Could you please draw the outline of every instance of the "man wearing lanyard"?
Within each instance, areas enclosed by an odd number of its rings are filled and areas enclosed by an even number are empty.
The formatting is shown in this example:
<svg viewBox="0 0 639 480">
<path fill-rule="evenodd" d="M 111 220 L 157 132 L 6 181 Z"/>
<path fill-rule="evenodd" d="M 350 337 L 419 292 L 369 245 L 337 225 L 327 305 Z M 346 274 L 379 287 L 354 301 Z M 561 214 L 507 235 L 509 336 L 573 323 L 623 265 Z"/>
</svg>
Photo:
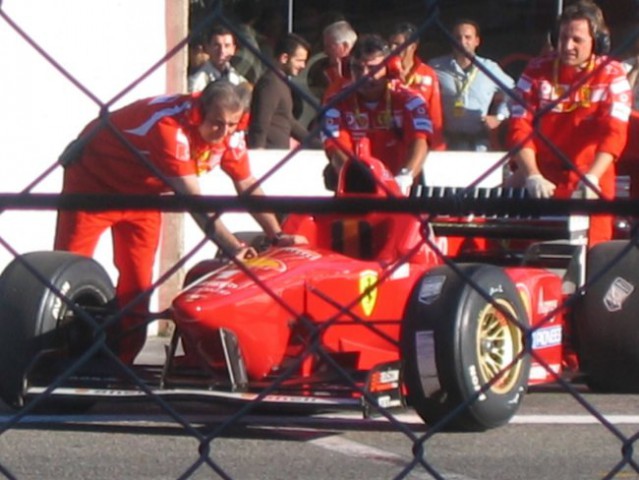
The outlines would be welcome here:
<svg viewBox="0 0 639 480">
<path fill-rule="evenodd" d="M 451 54 L 433 59 L 428 63 L 436 72 L 439 80 L 444 117 L 444 136 L 449 150 L 488 151 L 491 147 L 491 136 L 509 115 L 506 96 L 503 89 L 513 89 L 514 81 L 495 62 L 475 54 L 480 42 L 480 33 L 479 26 L 475 21 L 465 19 L 456 21 L 451 31 L 457 43 Z"/>
<path fill-rule="evenodd" d="M 559 197 L 612 198 L 615 194 L 615 169 L 613 165 L 623 150 L 627 140 L 628 119 L 630 114 L 630 86 L 620 63 L 606 56 L 610 41 L 601 10 L 593 3 L 582 0 L 565 8 L 558 22 L 555 51 L 531 61 L 518 82 L 517 92 L 522 101 L 512 104 L 512 116 L 508 138 L 510 146 L 517 149 L 514 157 L 517 169 L 514 176 L 536 198 Z M 613 230 L 613 217 L 605 215 L 597 215 L 590 218 L 589 245 L 611 239 Z"/>
<path fill-rule="evenodd" d="M 402 22 L 395 25 L 389 37 L 389 45 L 393 50 L 403 47 L 398 54 L 399 60 L 399 81 L 407 87 L 422 95 L 428 106 L 428 112 L 433 125 L 433 141 L 430 146 L 431 150 L 445 150 L 445 143 L 443 139 L 443 118 L 439 85 L 437 75 L 433 69 L 421 60 L 417 54 L 419 39 L 413 39 L 417 31 L 416 26 L 408 22 Z M 412 40 L 410 44 L 404 45 L 408 40 Z"/>
<path fill-rule="evenodd" d="M 351 53 L 351 70 L 354 82 L 360 82 L 360 88 L 327 110 L 324 117 L 325 150 L 334 170 L 338 172 L 349 157 L 368 154 L 382 161 L 394 176 L 402 191 L 407 194 L 416 177 L 420 177 L 428 150 L 428 143 L 432 134 L 432 123 L 428 116 L 426 103 L 421 96 L 402 86 L 393 87 L 387 76 L 386 63 L 390 50 L 384 39 L 377 35 L 363 35 L 356 43 Z"/>
</svg>

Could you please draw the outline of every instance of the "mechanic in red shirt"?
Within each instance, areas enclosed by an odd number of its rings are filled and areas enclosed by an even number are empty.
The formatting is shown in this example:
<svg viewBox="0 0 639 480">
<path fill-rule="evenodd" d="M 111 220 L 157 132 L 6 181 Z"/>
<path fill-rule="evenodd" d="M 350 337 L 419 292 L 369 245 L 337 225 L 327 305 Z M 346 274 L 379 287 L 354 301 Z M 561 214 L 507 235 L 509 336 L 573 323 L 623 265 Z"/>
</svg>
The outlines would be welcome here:
<svg viewBox="0 0 639 480">
<path fill-rule="evenodd" d="M 257 183 L 250 170 L 243 132 L 236 131 L 245 107 L 237 87 L 224 80 L 208 84 L 201 94 L 164 96 L 140 100 L 108 115 L 109 126 L 96 119 L 87 126 L 76 141 L 74 149 L 67 149 L 60 160 L 65 167 L 62 193 L 159 195 L 173 192 L 191 195 L 201 194 L 198 176 L 219 166 L 231 177 L 238 193 L 248 192 Z M 114 343 L 123 362 L 132 363 L 145 341 L 144 315 L 148 310 L 148 290 L 152 283 L 152 271 L 160 236 L 161 212 L 154 210 L 144 211 L 112 210 L 103 212 L 63 211 L 58 212 L 55 248 L 91 256 L 103 232 L 110 228 L 113 236 L 114 262 L 119 274 L 116 290 L 118 304 L 122 307 L 135 299 L 135 313 L 124 317 L 118 328 L 123 331 L 133 330 Z M 255 250 L 238 240 L 224 225 L 220 219 L 203 214 L 193 214 L 197 224 L 239 260 L 256 255 Z M 269 213 L 253 213 L 254 217 L 268 236 L 283 245 L 305 242 L 303 238 L 284 235 L 275 216 Z M 264 195 L 259 187 L 251 191 L 255 195 Z"/>
<path fill-rule="evenodd" d="M 402 47 L 401 51 L 397 54 L 400 61 L 399 79 L 402 84 L 422 95 L 428 106 L 428 113 L 433 125 L 433 139 L 430 145 L 431 150 L 445 150 L 445 143 L 443 133 L 443 116 L 438 77 L 433 68 L 423 62 L 416 53 L 419 45 L 418 38 L 413 38 L 418 30 L 412 23 L 403 22 L 396 25 L 389 36 L 389 47 L 394 50 Z M 410 39 L 411 43 L 404 45 Z"/>
<path fill-rule="evenodd" d="M 422 170 L 428 151 L 428 145 L 433 133 L 426 103 L 421 96 L 406 88 L 399 86 L 394 88 L 387 76 L 386 62 L 390 50 L 385 40 L 378 35 L 364 35 L 356 43 L 351 53 L 351 69 L 354 82 L 362 82 L 357 90 L 333 106 L 329 106 L 324 116 L 325 149 L 334 172 L 338 173 L 348 157 L 365 153 L 361 149 L 369 149 L 372 156 L 381 160 L 395 177 L 402 191 L 406 194 L 417 177 L 421 178 Z"/>
<path fill-rule="evenodd" d="M 615 169 L 613 164 L 618 158 L 625 146 L 630 112 L 630 88 L 621 64 L 605 56 L 609 39 L 601 11 L 594 3 L 581 1 L 566 7 L 558 22 L 556 51 L 532 60 L 518 81 L 517 92 L 523 100 L 512 105 L 512 117 L 508 138 L 510 147 L 521 146 L 515 155 L 516 167 L 515 178 L 536 198 L 581 196 L 587 198 L 612 198 L 615 194 Z M 612 239 L 614 217 L 606 215 L 592 216 L 589 237 L 589 245 Z"/>
</svg>

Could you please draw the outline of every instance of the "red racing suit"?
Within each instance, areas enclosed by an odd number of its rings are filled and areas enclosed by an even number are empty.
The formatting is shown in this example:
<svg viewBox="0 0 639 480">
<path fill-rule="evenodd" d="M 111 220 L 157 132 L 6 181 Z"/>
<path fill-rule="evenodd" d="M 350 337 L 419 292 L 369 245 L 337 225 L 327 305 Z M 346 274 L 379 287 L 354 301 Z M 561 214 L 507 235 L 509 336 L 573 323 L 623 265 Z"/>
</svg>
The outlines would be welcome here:
<svg viewBox="0 0 639 480">
<path fill-rule="evenodd" d="M 427 103 L 429 116 L 432 122 L 432 126 L 433 132 L 431 145 L 430 146 L 432 150 L 445 150 L 445 143 L 443 133 L 443 116 L 440 91 L 438 78 L 435 70 L 415 56 L 413 67 L 403 83 L 407 87 L 419 93 Z"/>
<path fill-rule="evenodd" d="M 630 114 L 630 87 L 623 69 L 619 63 L 604 56 L 593 56 L 587 68 L 582 70 L 562 65 L 555 55 L 551 54 L 531 61 L 518 81 L 517 92 L 523 101 L 513 105 L 507 143 L 511 148 L 517 145 L 532 148 L 536 153 L 537 163 L 542 175 L 556 185 L 555 198 L 570 198 L 581 178 L 570 166 L 582 173 L 587 173 L 593 163 L 596 152 L 608 152 L 617 160 L 623 150 L 627 140 L 628 119 Z M 592 216 L 589 234 L 590 245 L 611 239 L 613 231 L 613 217 L 605 215 Z M 615 169 L 612 165 L 600 178 L 599 185 L 604 198 L 613 198 L 615 194 Z M 553 102 L 565 93 L 570 92 L 566 97 L 553 106 Z M 550 140 L 555 148 L 550 147 L 544 139 Z"/>
<path fill-rule="evenodd" d="M 404 166 L 407 146 L 414 140 L 420 138 L 429 139 L 429 144 L 433 134 L 432 125 L 424 99 L 405 87 L 392 88 L 388 86 L 383 98 L 373 104 L 366 104 L 355 92 L 325 112 L 325 133 L 330 134 L 323 140 L 328 157 L 338 149 L 354 155 L 358 154 L 359 140 L 367 138 L 370 144 L 370 154 L 383 162 L 393 174 L 397 175 Z"/>
<path fill-rule="evenodd" d="M 216 144 L 208 144 L 201 137 L 197 129 L 202 120 L 198 100 L 199 93 L 188 95 L 162 96 L 138 101 L 110 114 L 109 121 L 136 152 L 116 137 L 111 128 L 95 120 L 85 128 L 79 137 L 89 139 L 78 158 L 65 168 L 62 193 L 117 194 L 162 194 L 172 191 L 147 165 L 144 160 L 160 173 L 168 177 L 177 177 L 203 173 L 219 165 L 229 176 L 238 181 L 250 177 L 247 151 L 241 132 L 226 138 Z M 100 236 L 110 227 L 113 238 L 114 262 L 119 274 L 116 290 L 119 305 L 124 306 L 137 298 L 134 309 L 136 315 L 123 317 L 119 329 L 125 331 L 140 325 L 142 317 L 148 310 L 148 293 L 143 299 L 137 297 L 148 290 L 152 283 L 153 265 L 159 241 L 161 224 L 161 211 L 146 211 L 111 210 L 102 212 L 59 211 L 54 248 L 92 256 Z M 123 338 L 119 345 L 121 360 L 131 363 L 144 344 L 146 329 L 138 328 L 136 332 Z"/>
</svg>

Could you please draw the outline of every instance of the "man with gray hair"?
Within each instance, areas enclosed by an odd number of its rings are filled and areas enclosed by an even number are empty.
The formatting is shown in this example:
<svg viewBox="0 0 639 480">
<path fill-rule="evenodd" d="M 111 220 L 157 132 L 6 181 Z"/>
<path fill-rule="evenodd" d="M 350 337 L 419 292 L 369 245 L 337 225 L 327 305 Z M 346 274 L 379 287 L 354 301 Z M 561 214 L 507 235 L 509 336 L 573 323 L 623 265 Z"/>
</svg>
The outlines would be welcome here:
<svg viewBox="0 0 639 480">
<path fill-rule="evenodd" d="M 347 59 L 357 39 L 357 34 L 351 25 L 345 20 L 340 20 L 326 26 L 323 32 L 323 40 L 324 52 L 327 56 L 328 62 L 324 71 L 329 84 L 350 76 Z"/>
<path fill-rule="evenodd" d="M 65 169 L 62 193 L 102 195 L 116 194 L 159 195 L 173 192 L 188 195 L 201 194 L 198 176 L 219 166 L 230 176 L 239 195 L 252 190 L 252 195 L 264 195 L 250 171 L 247 151 L 242 135 L 235 135 L 245 106 L 236 86 L 221 80 L 208 84 L 201 94 L 162 96 L 140 100 L 108 114 L 108 123 L 99 118 L 90 123 L 60 159 Z M 118 326 L 117 339 L 108 338 L 124 363 L 131 363 L 144 345 L 146 334 L 144 327 L 153 272 L 153 266 L 160 238 L 161 214 L 159 210 L 121 210 L 99 211 L 61 210 L 58 214 L 55 248 L 92 257 L 101 234 L 110 229 L 113 237 L 114 263 L 119 273 L 116 291 L 118 306 L 123 307 L 134 301 L 133 313 L 122 318 Z M 237 238 L 226 228 L 217 215 L 193 214 L 195 221 L 226 250 L 239 259 L 255 256 L 256 252 Z M 282 246 L 300 242 L 300 238 L 284 235 L 275 216 L 270 213 L 254 213 L 254 217 L 268 236 Z"/>
</svg>

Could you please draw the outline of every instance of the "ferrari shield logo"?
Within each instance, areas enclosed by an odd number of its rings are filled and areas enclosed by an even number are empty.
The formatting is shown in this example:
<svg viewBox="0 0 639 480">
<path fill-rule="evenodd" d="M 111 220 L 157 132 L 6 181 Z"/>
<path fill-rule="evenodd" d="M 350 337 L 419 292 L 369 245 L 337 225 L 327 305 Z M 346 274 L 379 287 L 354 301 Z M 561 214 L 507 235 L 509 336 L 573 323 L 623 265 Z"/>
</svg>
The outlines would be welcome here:
<svg viewBox="0 0 639 480">
<path fill-rule="evenodd" d="M 377 284 L 378 276 L 378 272 L 371 270 L 367 270 L 360 273 L 359 286 L 359 293 L 363 296 L 360 302 L 363 311 L 366 316 L 370 316 L 375 306 L 377 298 L 377 286 L 370 288 Z"/>
</svg>

